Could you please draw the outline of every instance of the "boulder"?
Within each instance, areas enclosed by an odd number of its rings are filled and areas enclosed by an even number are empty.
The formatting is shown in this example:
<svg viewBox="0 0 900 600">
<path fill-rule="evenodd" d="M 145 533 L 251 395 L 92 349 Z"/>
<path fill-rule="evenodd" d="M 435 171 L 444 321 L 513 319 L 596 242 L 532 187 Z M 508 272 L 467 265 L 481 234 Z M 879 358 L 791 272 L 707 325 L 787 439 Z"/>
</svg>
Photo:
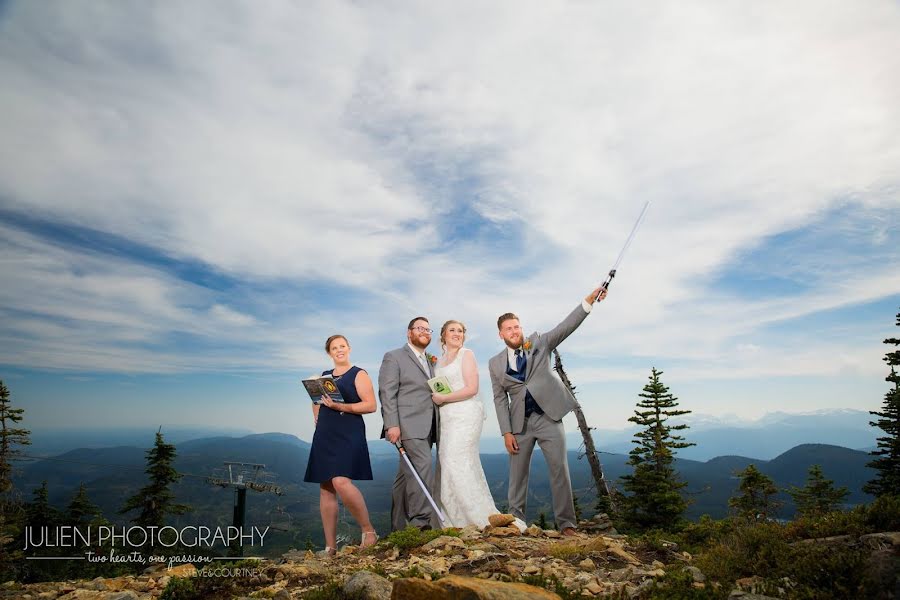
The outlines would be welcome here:
<svg viewBox="0 0 900 600">
<path fill-rule="evenodd" d="M 515 522 L 515 517 L 510 514 L 496 514 L 488 516 L 488 519 L 491 526 L 495 527 L 505 527 Z"/>
<path fill-rule="evenodd" d="M 558 600 L 559 596 L 544 589 L 520 583 L 508 583 L 477 578 L 464 577 L 451 575 L 434 582 L 413 578 L 400 579 L 395 582 L 391 598 L 395 600 L 451 600 L 461 598 L 473 600 Z"/>
<path fill-rule="evenodd" d="M 358 571 L 351 576 L 343 586 L 343 592 L 349 596 L 363 600 L 390 600 L 392 592 L 392 586 L 391 582 L 375 573 L 368 571 Z"/>
</svg>

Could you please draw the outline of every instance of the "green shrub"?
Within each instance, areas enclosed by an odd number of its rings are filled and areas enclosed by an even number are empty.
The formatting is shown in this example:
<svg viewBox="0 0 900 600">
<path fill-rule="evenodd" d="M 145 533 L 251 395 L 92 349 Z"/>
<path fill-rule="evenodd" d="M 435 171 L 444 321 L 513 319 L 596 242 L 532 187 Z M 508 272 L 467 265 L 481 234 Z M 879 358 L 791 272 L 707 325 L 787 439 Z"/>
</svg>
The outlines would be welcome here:
<svg viewBox="0 0 900 600">
<path fill-rule="evenodd" d="M 171 577 L 166 586 L 163 590 L 160 596 L 160 600 L 194 600 L 200 597 L 194 585 L 194 578 Z"/>
<path fill-rule="evenodd" d="M 402 550 L 406 550 L 421 546 L 443 535 L 458 537 L 461 530 L 450 528 L 450 529 L 422 531 L 415 527 L 410 526 L 403 530 L 399 530 L 391 533 L 384 541 Z"/>
<path fill-rule="evenodd" d="M 766 522 L 739 526 L 723 536 L 721 540 L 714 542 L 708 550 L 701 553 L 697 560 L 697 566 L 712 580 L 729 584 L 739 578 L 775 572 L 787 555 L 789 547 L 781 526 Z"/>
<path fill-rule="evenodd" d="M 702 588 L 694 588 L 692 575 L 684 570 L 679 569 L 667 572 L 664 577 L 656 580 L 646 600 L 723 600 L 728 598 L 731 589 L 723 586 L 716 587 L 708 585 Z"/>
<path fill-rule="evenodd" d="M 900 530 L 900 496 L 896 495 L 886 495 L 878 498 L 870 505 L 868 505 L 866 513 L 866 524 L 871 532 L 896 531 Z"/>
</svg>

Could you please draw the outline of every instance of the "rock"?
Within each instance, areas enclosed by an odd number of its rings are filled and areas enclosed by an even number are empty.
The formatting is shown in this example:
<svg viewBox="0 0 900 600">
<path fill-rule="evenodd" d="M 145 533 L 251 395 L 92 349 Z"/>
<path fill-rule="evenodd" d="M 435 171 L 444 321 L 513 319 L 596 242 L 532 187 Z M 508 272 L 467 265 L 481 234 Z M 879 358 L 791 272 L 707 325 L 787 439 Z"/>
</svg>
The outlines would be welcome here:
<svg viewBox="0 0 900 600">
<path fill-rule="evenodd" d="M 592 571 L 596 569 L 596 564 L 589 558 L 584 559 L 586 560 L 581 561 L 578 565 L 582 570 L 587 571 Z"/>
<path fill-rule="evenodd" d="M 561 533 L 555 530 L 543 530 L 543 535 L 549 538 L 558 539 L 563 537 Z"/>
<path fill-rule="evenodd" d="M 464 540 L 470 540 L 479 538 L 481 535 L 481 529 L 475 525 L 469 525 L 460 530 L 459 539 Z"/>
<path fill-rule="evenodd" d="M 625 550 L 621 547 L 617 545 L 613 544 L 607 548 L 607 552 L 616 556 L 620 558 L 633 565 L 640 565 L 641 563 L 634 555 Z"/>
<path fill-rule="evenodd" d="M 83 589 L 93 590 L 100 591 L 108 591 L 109 589 L 106 583 L 101 576 L 92 580 L 87 582 L 83 584 Z"/>
<path fill-rule="evenodd" d="M 900 532 L 883 532 L 879 533 L 867 534 L 860 536 L 859 540 L 868 546 L 876 549 L 889 546 L 895 547 L 900 546 Z"/>
<path fill-rule="evenodd" d="M 377 574 L 370 571 L 358 571 L 347 580 L 343 586 L 343 590 L 346 595 L 363 600 L 389 600 L 391 597 L 392 587 L 392 583 L 385 578 Z"/>
<path fill-rule="evenodd" d="M 540 527 L 536 525 L 531 525 L 526 529 L 524 533 L 529 536 L 534 537 L 540 537 L 544 535 L 544 531 Z"/>
<path fill-rule="evenodd" d="M 490 525 L 496 528 L 499 527 L 504 527 L 511 524 L 515 522 L 515 517 L 510 514 L 495 514 L 488 517 Z"/>
<path fill-rule="evenodd" d="M 442 548 L 465 548 L 466 544 L 459 538 L 451 536 L 441 536 L 421 546 L 423 550 L 430 551 Z"/>
<path fill-rule="evenodd" d="M 614 582 L 623 582 L 629 580 L 633 575 L 635 571 L 633 567 L 628 566 L 623 568 L 612 571 L 609 575 L 609 579 Z"/>
<path fill-rule="evenodd" d="M 604 592 L 604 588 L 595 581 L 592 581 L 586 584 L 585 588 L 594 595 L 600 594 L 600 593 Z"/>
<path fill-rule="evenodd" d="M 700 569 L 694 566 L 687 566 L 684 570 L 690 573 L 692 577 L 694 582 L 703 583 L 707 580 L 705 576 Z"/>
<path fill-rule="evenodd" d="M 281 589 L 272 596 L 273 600 L 291 600 L 292 598 L 291 594 L 285 589 Z"/>
<path fill-rule="evenodd" d="M 197 573 L 197 568 L 192 564 L 188 563 L 173 567 L 167 570 L 167 575 L 174 577 L 179 577 L 186 578 L 195 576 Z"/>
<path fill-rule="evenodd" d="M 460 598 L 475 600 L 558 600 L 559 596 L 541 588 L 520 583 L 508 583 L 475 578 L 450 575 L 435 582 L 429 582 L 419 579 L 400 579 L 395 582 L 391 598 L 398 600 L 448 600 Z"/>
<path fill-rule="evenodd" d="M 490 533 L 492 536 L 501 537 L 519 536 L 521 534 L 520 530 L 516 527 L 508 527 L 493 527 Z"/>
</svg>

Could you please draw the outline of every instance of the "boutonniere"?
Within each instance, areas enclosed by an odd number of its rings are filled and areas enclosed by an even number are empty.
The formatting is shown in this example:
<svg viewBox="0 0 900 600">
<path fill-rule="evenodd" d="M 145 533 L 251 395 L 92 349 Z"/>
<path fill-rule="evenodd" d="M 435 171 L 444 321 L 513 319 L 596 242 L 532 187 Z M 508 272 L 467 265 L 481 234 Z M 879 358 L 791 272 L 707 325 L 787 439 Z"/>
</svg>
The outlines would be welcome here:
<svg viewBox="0 0 900 600">
<path fill-rule="evenodd" d="M 530 340 L 526 340 L 523 345 L 523 349 L 526 351 L 530 351 L 531 350 L 533 346 L 533 342 Z"/>
<path fill-rule="evenodd" d="M 435 355 L 430 354 L 426 352 L 425 355 L 426 359 L 430 364 L 434 365 L 437 363 L 438 359 Z"/>
</svg>

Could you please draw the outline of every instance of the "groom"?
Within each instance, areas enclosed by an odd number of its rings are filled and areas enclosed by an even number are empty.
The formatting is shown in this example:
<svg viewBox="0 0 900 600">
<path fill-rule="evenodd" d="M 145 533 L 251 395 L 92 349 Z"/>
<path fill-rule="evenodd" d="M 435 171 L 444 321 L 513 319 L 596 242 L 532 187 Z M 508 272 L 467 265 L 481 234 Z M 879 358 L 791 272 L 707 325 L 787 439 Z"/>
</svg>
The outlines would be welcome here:
<svg viewBox="0 0 900 600">
<path fill-rule="evenodd" d="M 409 458 L 433 497 L 437 497 L 435 486 L 437 478 L 432 467 L 432 446 L 437 441 L 438 425 L 438 411 L 432 401 L 432 394 L 427 382 L 433 375 L 432 357 L 424 349 L 430 344 L 432 331 L 426 318 L 417 316 L 408 323 L 407 344 L 385 354 L 378 376 L 379 395 L 384 426 L 382 436 L 392 443 L 401 440 Z M 404 530 L 408 524 L 425 530 L 440 525 L 429 502 L 405 462 L 401 458 L 392 491 L 391 531 Z"/>
<path fill-rule="evenodd" d="M 499 336 L 508 347 L 488 361 L 498 421 L 510 459 L 508 498 L 510 513 L 524 521 L 530 462 L 535 443 L 539 444 L 548 466 L 555 518 L 558 527 L 564 535 L 575 535 L 576 521 L 562 419 L 576 404 L 574 397 L 566 386 L 550 372 L 551 352 L 584 321 L 596 299 L 603 300 L 607 291 L 596 288 L 559 325 L 545 333 L 532 333 L 526 340 L 523 336 L 518 317 L 512 313 L 505 313 L 498 318 Z"/>
</svg>

